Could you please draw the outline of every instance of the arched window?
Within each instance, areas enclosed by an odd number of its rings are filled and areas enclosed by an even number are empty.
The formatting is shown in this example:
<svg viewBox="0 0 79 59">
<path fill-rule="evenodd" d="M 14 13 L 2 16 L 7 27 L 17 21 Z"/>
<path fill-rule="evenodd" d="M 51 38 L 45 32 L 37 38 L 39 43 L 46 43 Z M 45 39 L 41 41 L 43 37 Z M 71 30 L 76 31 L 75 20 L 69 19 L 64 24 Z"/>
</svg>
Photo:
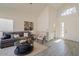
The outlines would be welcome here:
<svg viewBox="0 0 79 59">
<path fill-rule="evenodd" d="M 61 16 L 65 16 L 73 14 L 77 12 L 76 8 L 74 7 L 67 9 L 63 12 L 62 11 Z"/>
</svg>

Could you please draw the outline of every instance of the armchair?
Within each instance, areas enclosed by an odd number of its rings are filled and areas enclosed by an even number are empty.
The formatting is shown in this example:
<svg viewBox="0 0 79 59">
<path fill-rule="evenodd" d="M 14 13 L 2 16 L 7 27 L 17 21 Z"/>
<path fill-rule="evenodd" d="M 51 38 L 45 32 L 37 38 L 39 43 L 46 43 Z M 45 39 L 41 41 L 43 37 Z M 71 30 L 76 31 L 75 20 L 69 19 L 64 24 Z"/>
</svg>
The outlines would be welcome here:
<svg viewBox="0 0 79 59">
<path fill-rule="evenodd" d="M 42 43 L 43 45 L 45 41 L 46 41 L 47 37 L 47 32 L 42 31 L 38 31 L 37 33 L 36 31 L 36 39 L 37 41 L 41 41 Z"/>
</svg>

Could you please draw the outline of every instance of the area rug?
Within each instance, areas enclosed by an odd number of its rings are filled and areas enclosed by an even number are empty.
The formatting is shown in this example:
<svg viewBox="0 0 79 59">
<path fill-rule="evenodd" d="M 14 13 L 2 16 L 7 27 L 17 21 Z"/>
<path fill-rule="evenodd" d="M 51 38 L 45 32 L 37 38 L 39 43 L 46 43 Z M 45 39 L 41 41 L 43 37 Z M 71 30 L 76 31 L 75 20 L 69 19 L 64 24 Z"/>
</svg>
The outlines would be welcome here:
<svg viewBox="0 0 79 59">
<path fill-rule="evenodd" d="M 24 56 L 34 56 L 38 54 L 39 53 L 40 53 L 46 49 L 47 49 L 47 46 L 40 44 L 36 42 L 34 42 L 34 48 L 32 52 L 29 54 Z M 3 48 L 5 49 L 0 49 L 0 56 L 16 56 L 14 53 L 14 51 L 16 47 L 17 46 L 12 46 L 14 47 Z"/>
</svg>

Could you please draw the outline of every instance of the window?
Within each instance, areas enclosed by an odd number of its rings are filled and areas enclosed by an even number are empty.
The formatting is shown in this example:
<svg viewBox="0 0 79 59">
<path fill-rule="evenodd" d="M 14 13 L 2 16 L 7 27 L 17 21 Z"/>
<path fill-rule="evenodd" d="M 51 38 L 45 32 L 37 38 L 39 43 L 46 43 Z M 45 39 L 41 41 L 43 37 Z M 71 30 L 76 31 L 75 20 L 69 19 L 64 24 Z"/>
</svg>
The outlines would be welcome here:
<svg viewBox="0 0 79 59">
<path fill-rule="evenodd" d="M 13 31 L 13 20 L 8 19 L 0 18 L 0 30 L 1 32 L 6 31 Z"/>
<path fill-rule="evenodd" d="M 76 8 L 75 7 L 71 7 L 73 8 L 70 8 L 61 13 L 61 16 L 64 16 L 73 14 L 77 12 Z"/>
<path fill-rule="evenodd" d="M 62 22 L 61 25 L 61 38 L 64 38 L 64 22 Z"/>
</svg>

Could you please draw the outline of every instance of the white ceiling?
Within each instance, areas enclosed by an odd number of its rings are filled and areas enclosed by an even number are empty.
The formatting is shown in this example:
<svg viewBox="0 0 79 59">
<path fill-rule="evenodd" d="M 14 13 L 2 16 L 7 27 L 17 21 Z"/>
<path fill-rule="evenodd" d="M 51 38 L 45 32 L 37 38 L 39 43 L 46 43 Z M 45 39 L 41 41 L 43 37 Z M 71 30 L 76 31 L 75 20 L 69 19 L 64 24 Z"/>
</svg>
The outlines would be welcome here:
<svg viewBox="0 0 79 59">
<path fill-rule="evenodd" d="M 25 4 L 20 3 L 16 4 L 12 3 L 8 4 L 9 3 L 5 4 L 0 4 L 0 18 L 2 16 L 3 18 L 4 14 L 6 16 L 10 15 L 8 16 L 13 16 L 17 17 L 15 16 L 20 17 L 24 17 L 28 19 L 30 18 L 34 18 L 38 17 L 45 7 L 49 5 L 50 6 L 54 6 L 52 7 L 57 8 L 63 5 L 61 4 L 52 4 L 54 3 L 50 4 L 44 3 L 40 4 L 42 3 L 38 3 L 34 4 L 36 3 L 31 4 L 27 3 L 28 4 L 24 3 Z"/>
</svg>

